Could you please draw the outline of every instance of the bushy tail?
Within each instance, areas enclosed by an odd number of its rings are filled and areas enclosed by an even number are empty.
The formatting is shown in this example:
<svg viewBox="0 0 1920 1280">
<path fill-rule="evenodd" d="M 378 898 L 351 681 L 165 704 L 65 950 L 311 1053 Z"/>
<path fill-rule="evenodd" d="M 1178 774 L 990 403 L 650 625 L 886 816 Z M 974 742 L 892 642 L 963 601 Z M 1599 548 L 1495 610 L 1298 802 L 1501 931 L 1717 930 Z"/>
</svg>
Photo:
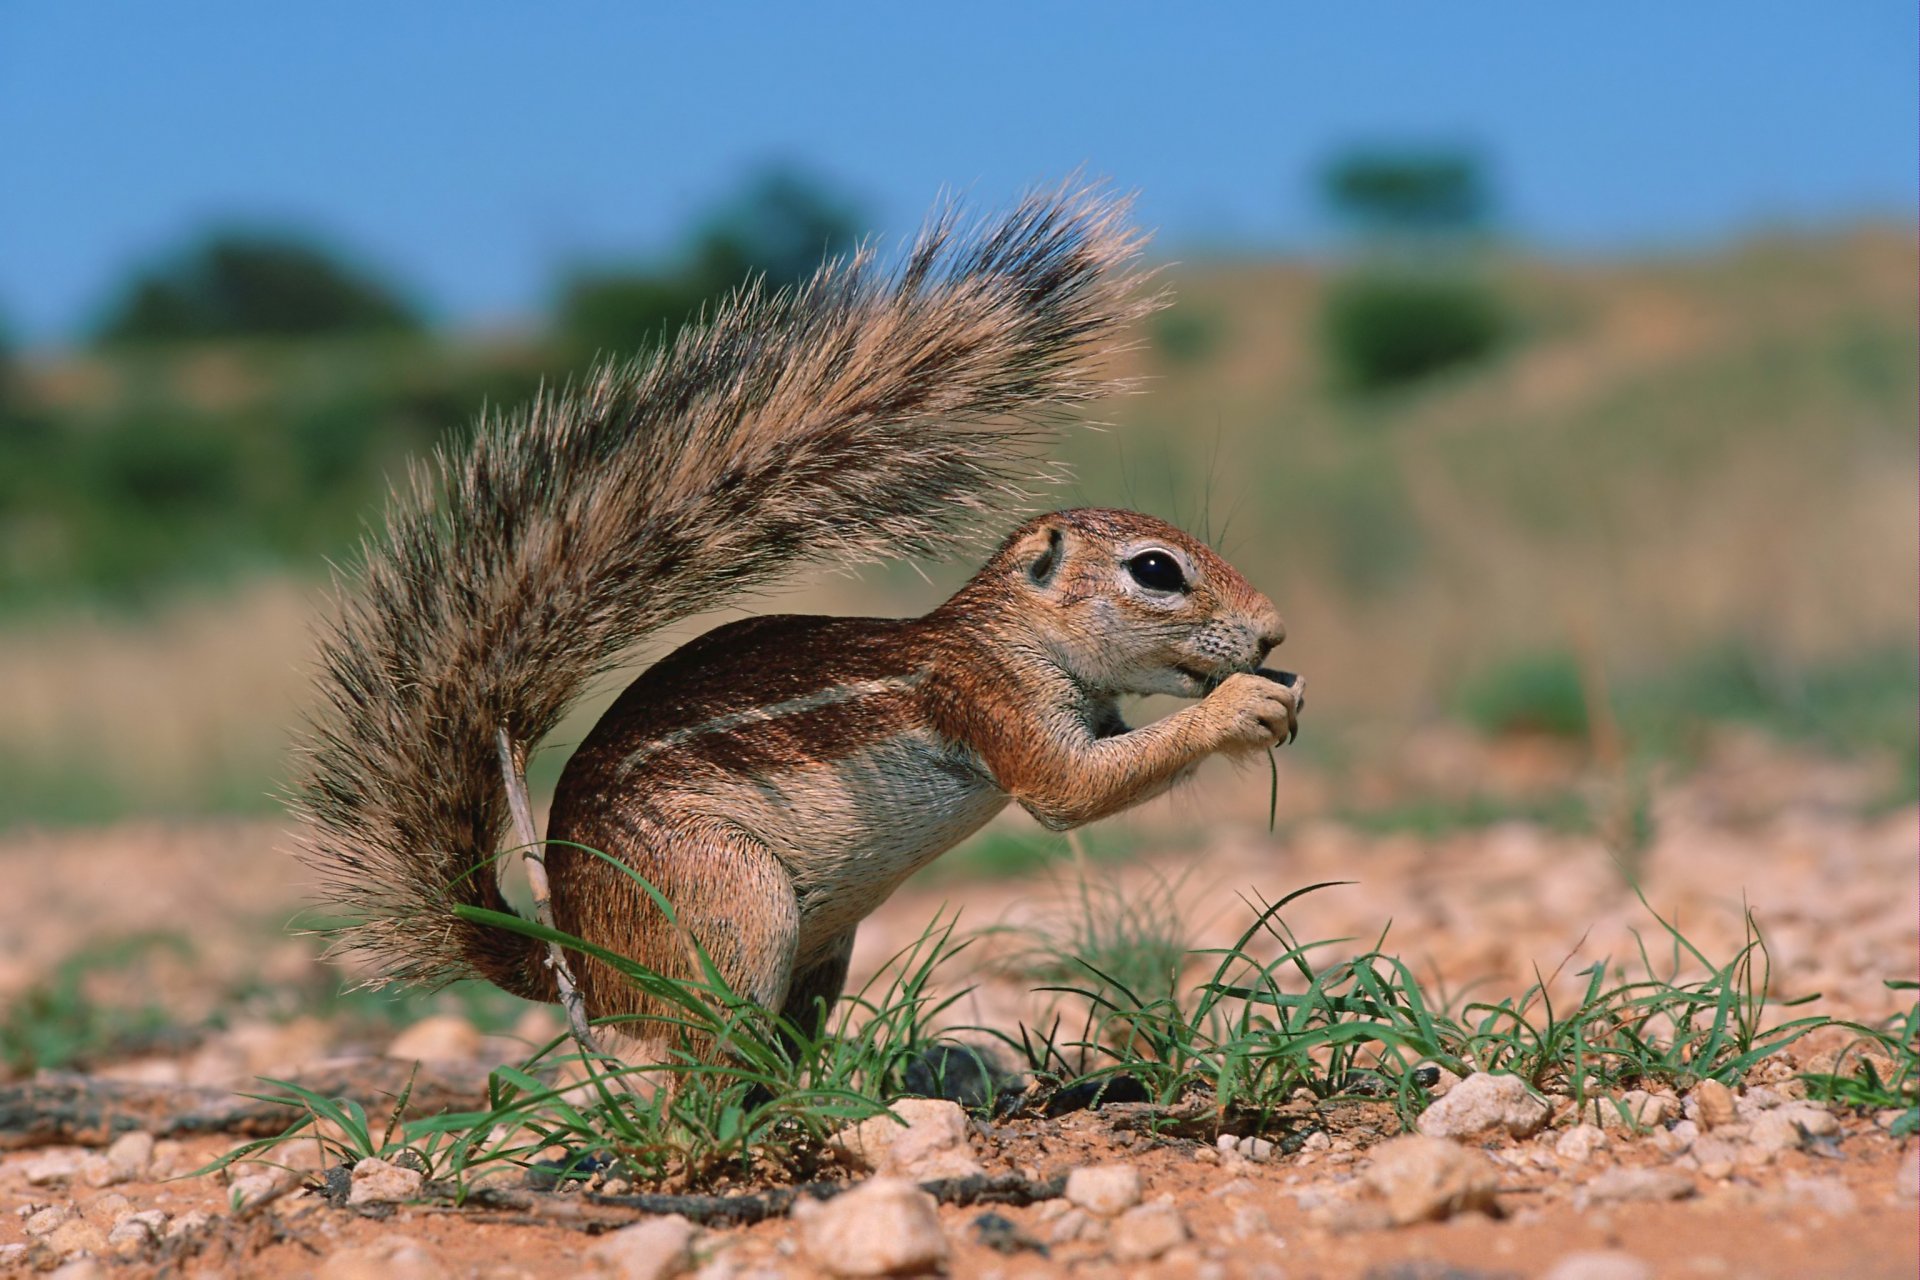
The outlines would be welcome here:
<svg viewBox="0 0 1920 1280">
<path fill-rule="evenodd" d="M 847 563 L 945 550 L 977 515 L 1002 514 L 1052 411 L 1113 390 L 1094 367 L 1128 321 L 1152 306 L 1133 267 L 1141 239 L 1125 224 L 1125 202 L 1084 187 L 1031 196 L 1000 222 L 964 230 L 951 212 L 934 220 L 898 266 L 882 270 L 867 251 L 825 266 L 802 288 L 769 294 L 749 287 L 657 354 L 604 368 L 582 389 L 543 393 L 520 413 L 484 417 L 463 456 L 436 455 L 395 499 L 321 648 L 325 702 L 310 731 L 295 804 L 306 822 L 301 856 L 321 875 L 323 896 L 355 921 L 337 930 L 336 949 L 364 953 L 392 980 L 436 982 L 477 974 L 525 996 L 553 998 L 538 943 L 456 918 L 459 903 L 505 909 L 491 862 L 507 812 L 495 734 L 537 744 L 586 685 L 643 637 L 816 559 Z"/>
</svg>

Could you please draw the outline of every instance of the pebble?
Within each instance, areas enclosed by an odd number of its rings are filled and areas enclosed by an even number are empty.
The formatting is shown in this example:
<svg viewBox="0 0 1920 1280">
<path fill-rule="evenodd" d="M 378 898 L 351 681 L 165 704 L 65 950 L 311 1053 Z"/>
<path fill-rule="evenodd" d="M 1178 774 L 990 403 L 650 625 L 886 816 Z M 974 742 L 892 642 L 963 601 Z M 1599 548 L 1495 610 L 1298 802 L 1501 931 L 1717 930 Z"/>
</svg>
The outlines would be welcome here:
<svg viewBox="0 0 1920 1280">
<path fill-rule="evenodd" d="M 1477 1073 L 1462 1080 L 1428 1107 L 1417 1122 L 1420 1133 L 1432 1138 L 1463 1138 L 1502 1131 L 1516 1138 L 1530 1137 L 1545 1125 L 1551 1113 L 1547 1104 L 1533 1094 L 1519 1077 L 1502 1074 Z"/>
<path fill-rule="evenodd" d="M 1740 1158 L 1741 1148 L 1738 1143 L 1716 1135 L 1708 1135 L 1695 1142 L 1690 1149 L 1691 1158 L 1705 1176 L 1716 1179 L 1722 1179 L 1731 1176 Z"/>
<path fill-rule="evenodd" d="M 1716 1080 L 1707 1079 L 1700 1082 L 1689 1092 L 1687 1113 L 1702 1129 L 1708 1131 L 1735 1122 L 1738 1117 L 1735 1095 L 1727 1085 Z"/>
<path fill-rule="evenodd" d="M 167 1239 L 179 1238 L 206 1227 L 212 1220 L 211 1215 L 201 1210 L 190 1210 L 172 1219 L 166 1229 Z"/>
<path fill-rule="evenodd" d="M 1655 1273 L 1648 1263 L 1630 1254 L 1615 1250 L 1581 1252 L 1565 1255 L 1543 1274 L 1542 1280 L 1651 1280 Z"/>
<path fill-rule="evenodd" d="M 116 1183 L 138 1181 L 147 1175 L 153 1163 L 156 1141 L 152 1134 L 142 1131 L 133 1131 L 120 1135 L 107 1149 L 106 1156 Z"/>
<path fill-rule="evenodd" d="M 952 1101 L 932 1099 L 902 1099 L 892 1104 L 892 1111 L 904 1124 L 887 1115 L 872 1117 L 837 1133 L 829 1145 L 854 1166 L 885 1175 L 895 1175 L 920 1180 L 975 1176 L 985 1171 L 968 1146 L 969 1123 L 963 1109 Z"/>
<path fill-rule="evenodd" d="M 97 1225 L 110 1226 L 122 1215 L 133 1210 L 133 1203 L 125 1195 L 109 1191 L 96 1196 L 79 1207 L 81 1213 Z"/>
<path fill-rule="evenodd" d="M 425 1176 L 417 1169 L 402 1167 L 371 1156 L 353 1165 L 348 1205 L 400 1202 L 419 1198 Z"/>
<path fill-rule="evenodd" d="M 107 1244 L 117 1249 L 136 1250 L 163 1236 L 169 1215 L 163 1209 L 123 1213 L 107 1235 Z"/>
<path fill-rule="evenodd" d="M 50 1234 L 61 1225 L 77 1216 L 76 1210 L 67 1202 L 46 1207 L 36 1211 L 27 1218 L 24 1224 L 24 1231 L 31 1236 L 42 1236 Z"/>
<path fill-rule="evenodd" d="M 1070 1203 L 1100 1217 L 1114 1217 L 1139 1204 L 1144 1193 L 1140 1172 L 1129 1164 L 1108 1164 L 1075 1168 L 1069 1174 L 1065 1187 L 1065 1196 Z"/>
<path fill-rule="evenodd" d="M 1824 1107 L 1804 1102 L 1790 1102 L 1760 1114 L 1750 1125 L 1750 1142 L 1764 1151 L 1778 1152 L 1797 1149 L 1807 1137 L 1833 1136 L 1839 1132 L 1839 1121 Z"/>
<path fill-rule="evenodd" d="M 45 1152 L 25 1166 L 24 1173 L 28 1185 L 55 1185 L 67 1183 L 79 1175 L 83 1156 L 87 1153 L 72 1149 L 56 1149 Z"/>
<path fill-rule="evenodd" d="M 1257 1137 L 1249 1137 L 1241 1141 L 1238 1148 L 1240 1154 L 1255 1162 L 1264 1162 L 1272 1156 L 1276 1150 L 1274 1142 Z"/>
<path fill-rule="evenodd" d="M 396 1059 L 418 1061 L 469 1061 L 479 1056 L 482 1046 L 482 1037 L 479 1031 L 463 1018 L 453 1015 L 432 1015 L 404 1029 L 388 1046 L 385 1056 Z"/>
<path fill-rule="evenodd" d="M 1695 1193 L 1694 1181 L 1682 1173 L 1668 1169 L 1640 1168 L 1620 1168 L 1610 1170 L 1594 1178 L 1580 1189 L 1580 1197 L 1589 1202 L 1623 1201 L 1640 1201 L 1653 1202 L 1683 1199 Z"/>
<path fill-rule="evenodd" d="M 270 1198 L 284 1186 L 286 1175 L 277 1169 L 243 1175 L 233 1179 L 228 1186 L 229 1201 L 233 1208 L 243 1208 Z"/>
<path fill-rule="evenodd" d="M 670 1280 L 693 1269 L 693 1245 L 698 1233 L 697 1228 L 682 1215 L 668 1215 L 623 1228 L 603 1237 L 586 1250 L 586 1260 L 602 1274 L 624 1280 Z"/>
<path fill-rule="evenodd" d="M 933 1198 L 907 1179 L 877 1177 L 827 1202 L 802 1199 L 794 1207 L 802 1248 L 811 1260 L 836 1276 L 857 1277 L 910 1274 L 942 1269 L 949 1253 Z"/>
<path fill-rule="evenodd" d="M 1374 1147 L 1371 1162 L 1362 1175 L 1364 1184 L 1383 1198 L 1391 1222 L 1402 1225 L 1427 1220 L 1441 1220 L 1468 1210 L 1491 1210 L 1497 1181 L 1496 1169 L 1484 1156 L 1445 1139 L 1425 1136 L 1404 1136 Z M 1475 1077 L 1469 1077 L 1449 1095 L 1456 1096 Z"/>
<path fill-rule="evenodd" d="M 1640 1090 L 1630 1090 L 1615 1098 L 1603 1095 L 1587 1099 L 1577 1113 L 1581 1123 L 1597 1125 L 1608 1131 L 1632 1129 L 1645 1130 L 1658 1127 L 1667 1115 L 1668 1100 L 1660 1095 L 1652 1095 Z"/>
<path fill-rule="evenodd" d="M 1078 1208 L 1067 1207 L 1063 1212 L 1053 1219 L 1048 1235 L 1048 1244 L 1064 1244 L 1084 1240 L 1098 1240 L 1104 1238 L 1105 1227 L 1102 1221 Z"/>
<path fill-rule="evenodd" d="M 1145 1262 L 1156 1258 L 1190 1239 L 1190 1232 L 1178 1211 L 1171 1203 L 1140 1204 L 1122 1213 L 1111 1225 L 1111 1253 L 1116 1260 L 1123 1262 Z"/>
<path fill-rule="evenodd" d="M 1582 1164 L 1589 1162 L 1597 1152 L 1604 1150 L 1611 1146 L 1611 1141 L 1602 1128 L 1591 1124 L 1579 1124 L 1563 1132 L 1555 1142 L 1555 1153 L 1563 1159 L 1573 1163 Z"/>
<path fill-rule="evenodd" d="M 50 1248 L 58 1255 L 64 1258 L 83 1253 L 98 1253 L 106 1248 L 106 1237 L 98 1227 L 78 1217 L 63 1222 L 45 1238 Z"/>
</svg>

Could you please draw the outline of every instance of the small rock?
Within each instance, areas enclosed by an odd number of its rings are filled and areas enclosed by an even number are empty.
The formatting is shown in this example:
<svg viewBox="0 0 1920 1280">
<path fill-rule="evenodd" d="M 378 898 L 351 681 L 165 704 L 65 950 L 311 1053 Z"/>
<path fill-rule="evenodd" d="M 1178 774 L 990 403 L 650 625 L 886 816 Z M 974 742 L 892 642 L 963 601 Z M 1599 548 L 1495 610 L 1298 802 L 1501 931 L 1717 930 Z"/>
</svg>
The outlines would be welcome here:
<svg viewBox="0 0 1920 1280">
<path fill-rule="evenodd" d="M 1048 1233 L 1048 1242 L 1052 1244 L 1064 1244 L 1082 1240 L 1098 1240 L 1104 1238 L 1105 1228 L 1101 1221 L 1081 1209 L 1069 1207 L 1054 1219 Z"/>
<path fill-rule="evenodd" d="M 1594 1124 L 1610 1132 L 1626 1130 L 1647 1130 L 1655 1127 L 1666 1117 L 1667 1099 L 1638 1090 L 1629 1090 L 1616 1098 L 1605 1095 L 1589 1097 L 1577 1112 L 1580 1123 Z"/>
<path fill-rule="evenodd" d="M 105 1192 L 78 1206 L 82 1214 L 97 1225 L 109 1227 L 133 1208 L 132 1201 L 119 1192 Z"/>
<path fill-rule="evenodd" d="M 205 1227 L 212 1221 L 211 1215 L 201 1210 L 189 1210 L 172 1219 L 166 1229 L 166 1238 L 173 1239 L 188 1235 Z"/>
<path fill-rule="evenodd" d="M 1141 1175 L 1135 1167 L 1125 1164 L 1109 1164 L 1097 1166 L 1083 1166 L 1070 1171 L 1065 1187 L 1065 1196 L 1070 1203 L 1099 1217 L 1108 1218 L 1114 1217 L 1139 1204 L 1143 1194 Z"/>
<path fill-rule="evenodd" d="M 50 1248 L 62 1258 L 69 1258 L 82 1253 L 99 1253 L 106 1249 L 106 1238 L 99 1228 L 83 1219 L 75 1217 L 64 1222 L 45 1238 Z"/>
<path fill-rule="evenodd" d="M 1172 1204 L 1153 1203 L 1138 1205 L 1126 1211 L 1113 1221 L 1111 1228 L 1111 1253 L 1120 1262 L 1142 1262 L 1157 1258 L 1190 1238 L 1187 1226 L 1176 1208 Z"/>
<path fill-rule="evenodd" d="M 377 1158 L 366 1158 L 356 1163 L 352 1170 L 352 1182 L 348 1200 L 349 1205 L 400 1202 L 419 1198 L 425 1177 L 419 1170 L 399 1166 Z"/>
<path fill-rule="evenodd" d="M 623 1228 L 601 1238 L 586 1251 L 586 1259 L 602 1274 L 625 1280 L 667 1280 L 690 1271 L 694 1264 L 692 1247 L 698 1231 L 691 1222 L 681 1215 L 670 1215 Z"/>
<path fill-rule="evenodd" d="M 1543 1280 L 1652 1280 L 1654 1272 L 1650 1265 L 1637 1257 L 1619 1250 L 1577 1252 L 1564 1256 L 1544 1274 Z"/>
<path fill-rule="evenodd" d="M 483 1039 L 479 1031 L 463 1018 L 453 1015 L 436 1015 L 427 1017 L 403 1030 L 387 1047 L 386 1057 L 416 1061 L 466 1061 L 479 1057 Z"/>
<path fill-rule="evenodd" d="M 1750 1124 L 1750 1142 L 1763 1151 L 1776 1152 L 1798 1149 L 1808 1137 L 1832 1136 L 1840 1131 L 1838 1121 L 1829 1111 L 1812 1103 L 1794 1102 L 1764 1111 Z"/>
<path fill-rule="evenodd" d="M 1564 1131 L 1555 1142 L 1555 1153 L 1563 1159 L 1576 1164 L 1588 1163 L 1597 1152 L 1604 1150 L 1611 1145 L 1611 1140 L 1600 1127 L 1590 1124 L 1581 1124 Z"/>
<path fill-rule="evenodd" d="M 1300 1152 L 1322 1152 L 1330 1150 L 1333 1145 L 1332 1138 L 1323 1130 L 1310 1133 L 1300 1146 Z"/>
<path fill-rule="evenodd" d="M 1240 1139 L 1235 1135 L 1223 1133 L 1217 1136 L 1215 1144 L 1216 1148 L 1224 1152 L 1236 1150 Z"/>
<path fill-rule="evenodd" d="M 1580 1192 L 1590 1202 L 1664 1201 L 1677 1200 L 1693 1195 L 1695 1190 L 1693 1181 L 1684 1174 L 1668 1169 L 1640 1168 L 1621 1168 L 1607 1171 L 1587 1183 Z"/>
<path fill-rule="evenodd" d="M 1364 1183 L 1383 1198 L 1392 1222 L 1403 1225 L 1426 1220 L 1440 1220 L 1468 1210 L 1492 1210 L 1497 1171 L 1484 1156 L 1445 1139 L 1423 1136 L 1404 1136 L 1379 1145 L 1372 1153 L 1372 1161 L 1362 1175 Z M 1455 1096 L 1475 1078 L 1470 1077 L 1449 1096 Z"/>
<path fill-rule="evenodd" d="M 1741 1149 L 1737 1143 L 1716 1135 L 1710 1135 L 1697 1140 L 1690 1149 L 1692 1159 L 1704 1175 L 1717 1180 L 1731 1176 L 1740 1158 Z"/>
<path fill-rule="evenodd" d="M 169 1215 L 160 1209 L 126 1213 L 121 1216 L 107 1236 L 107 1244 L 117 1250 L 135 1251 L 162 1237 Z"/>
<path fill-rule="evenodd" d="M 152 1134 L 140 1130 L 120 1135 L 107 1149 L 106 1158 L 110 1165 L 117 1183 L 131 1182 L 145 1178 L 153 1162 L 156 1142 Z"/>
<path fill-rule="evenodd" d="M 1708 1079 L 1698 1083 L 1688 1095 L 1688 1114 L 1702 1129 L 1708 1131 L 1735 1122 L 1738 1117 L 1735 1095 L 1728 1086 L 1716 1080 Z"/>
<path fill-rule="evenodd" d="M 230 1182 L 228 1190 L 230 1205 L 235 1208 L 244 1208 L 271 1198 L 279 1192 L 286 1182 L 286 1175 L 278 1170 L 266 1170 L 237 1177 Z"/>
<path fill-rule="evenodd" d="M 0 1269 L 10 1269 L 16 1267 L 24 1267 L 29 1246 L 23 1242 L 0 1244 Z"/>
<path fill-rule="evenodd" d="M 126 1180 L 117 1175 L 112 1163 L 104 1153 L 95 1152 L 84 1156 L 80 1163 L 79 1180 L 87 1186 L 95 1188 L 103 1188 L 115 1185 Z"/>
<path fill-rule="evenodd" d="M 1534 1095 L 1518 1077 L 1502 1074 L 1477 1073 L 1462 1080 L 1427 1108 L 1418 1121 L 1419 1132 L 1431 1138 L 1466 1138 L 1492 1132 L 1503 1132 L 1519 1139 L 1533 1135 L 1545 1125 L 1551 1112 L 1546 1103 Z"/>
<path fill-rule="evenodd" d="M 186 1162 L 187 1150 L 184 1144 L 177 1140 L 166 1139 L 155 1142 L 150 1169 L 152 1176 L 158 1179 L 164 1179 L 186 1171 L 195 1166 Z"/>
<path fill-rule="evenodd" d="M 66 1222 L 78 1216 L 76 1211 L 70 1203 L 62 1203 L 43 1208 L 30 1215 L 24 1223 L 24 1231 L 30 1236 L 47 1236 Z"/>
<path fill-rule="evenodd" d="M 1749 1088 L 1736 1099 L 1736 1111 L 1740 1120 L 1750 1123 L 1762 1113 L 1782 1105 L 1788 1099 L 1774 1088 L 1763 1085 L 1757 1085 Z"/>
<path fill-rule="evenodd" d="M 1271 1141 L 1256 1137 L 1249 1137 L 1241 1141 L 1238 1148 L 1239 1153 L 1248 1159 L 1257 1162 L 1265 1162 L 1275 1153 L 1275 1144 Z"/>
<path fill-rule="evenodd" d="M 60 1266 L 51 1273 L 51 1280 L 105 1280 L 107 1273 L 100 1263 L 90 1257 L 79 1257 Z"/>
<path fill-rule="evenodd" d="M 910 1274 L 943 1268 L 949 1249 L 941 1228 L 933 1198 L 909 1180 L 878 1177 L 825 1203 L 803 1199 L 794 1206 L 803 1251 L 816 1263 L 837 1276 L 856 1277 Z"/>
<path fill-rule="evenodd" d="M 1660 1126 L 1668 1116 L 1670 1109 L 1670 1099 L 1665 1096 L 1635 1089 L 1624 1092 L 1620 1100 L 1627 1119 L 1640 1129 L 1651 1129 Z"/>
<path fill-rule="evenodd" d="M 836 1134 L 829 1144 L 852 1164 L 877 1173 L 921 1180 L 973 1176 L 985 1172 L 967 1145 L 969 1125 L 964 1110 L 954 1102 L 936 1099 L 903 1099 L 891 1104 L 896 1119 L 885 1115 L 872 1117 Z"/>
<path fill-rule="evenodd" d="M 24 1167 L 25 1180 L 30 1185 L 55 1185 L 68 1183 L 79 1176 L 84 1153 L 78 1150 L 66 1149 L 55 1149 L 43 1153 Z"/>
</svg>

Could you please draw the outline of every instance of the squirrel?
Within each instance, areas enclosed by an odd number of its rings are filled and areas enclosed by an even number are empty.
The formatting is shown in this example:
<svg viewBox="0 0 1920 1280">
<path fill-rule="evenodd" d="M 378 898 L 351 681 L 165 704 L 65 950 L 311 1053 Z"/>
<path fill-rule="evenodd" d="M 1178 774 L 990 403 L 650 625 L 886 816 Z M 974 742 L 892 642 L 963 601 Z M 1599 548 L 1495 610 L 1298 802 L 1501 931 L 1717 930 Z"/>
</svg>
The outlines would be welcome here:
<svg viewBox="0 0 1920 1280">
<path fill-rule="evenodd" d="M 478 975 L 523 998 L 552 1001 L 564 994 L 542 941 L 457 915 L 459 905 L 508 910 L 492 864 L 509 813 L 497 742 L 537 745 L 579 694 L 641 640 L 810 562 L 852 563 L 942 551 L 1003 505 L 1057 411 L 1124 387 L 1096 371 L 1128 324 L 1152 309 L 1124 201 L 1094 186 L 1033 193 L 1001 220 L 966 231 L 952 211 L 936 216 L 892 272 L 864 248 L 787 292 L 748 286 L 657 353 L 602 368 L 579 390 L 543 391 L 519 415 L 484 414 L 463 456 L 437 455 L 394 500 L 321 644 L 322 703 L 304 745 L 302 855 L 348 923 L 334 948 L 366 954 L 384 980 L 436 983 Z M 1151 516 L 1111 509 L 1069 509 L 1027 520 L 945 604 L 915 620 L 764 615 L 717 627 L 658 661 L 622 693 L 568 761 L 553 797 L 543 858 L 555 927 L 666 975 L 694 977 L 682 930 L 700 943 L 733 991 L 816 1029 L 843 989 L 856 926 L 910 875 L 1016 801 L 1050 829 L 1074 828 L 1167 791 L 1209 755 L 1268 750 L 1295 735 L 1305 682 L 1259 665 L 1286 634 L 1276 607 L 1202 542 Z M 588 1016 L 659 1015 L 640 991 L 599 958 L 567 953 Z M 1129 729 L 1118 699 L 1157 692 L 1199 700 L 1156 723 Z M 679 921 L 672 922 L 627 870 L 657 889 Z"/>
</svg>

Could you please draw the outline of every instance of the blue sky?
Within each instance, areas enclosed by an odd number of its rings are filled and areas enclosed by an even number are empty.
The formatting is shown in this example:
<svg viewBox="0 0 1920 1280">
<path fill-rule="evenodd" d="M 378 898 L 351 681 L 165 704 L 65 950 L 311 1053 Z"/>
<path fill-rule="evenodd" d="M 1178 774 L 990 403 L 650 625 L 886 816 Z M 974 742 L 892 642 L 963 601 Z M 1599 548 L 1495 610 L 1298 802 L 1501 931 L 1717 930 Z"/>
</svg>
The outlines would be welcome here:
<svg viewBox="0 0 1920 1280">
<path fill-rule="evenodd" d="M 0 317 L 32 343 L 69 339 L 95 317 L 129 267 L 216 220 L 290 224 L 322 233 L 399 276 L 435 313 L 456 323 L 496 323 L 538 312 L 565 263 L 655 252 L 756 164 L 793 161 L 855 196 L 880 229 L 909 231 L 943 186 L 990 204 L 1080 166 L 1141 191 L 1140 213 L 1167 254 L 1313 245 L 1327 235 L 1310 178 L 1326 155 L 1355 140 L 1471 142 L 1491 159 L 1510 231 L 1537 246 L 1585 253 L 1685 247 L 1763 228 L 1915 213 L 1920 27 L 1912 0 L 1847 3 L 1465 3 L 1281 4 L 657 5 L 598 3 L 92 3 L 87 0 L 0 0 L 0 119 L 9 152 L 0 193 Z"/>
</svg>

